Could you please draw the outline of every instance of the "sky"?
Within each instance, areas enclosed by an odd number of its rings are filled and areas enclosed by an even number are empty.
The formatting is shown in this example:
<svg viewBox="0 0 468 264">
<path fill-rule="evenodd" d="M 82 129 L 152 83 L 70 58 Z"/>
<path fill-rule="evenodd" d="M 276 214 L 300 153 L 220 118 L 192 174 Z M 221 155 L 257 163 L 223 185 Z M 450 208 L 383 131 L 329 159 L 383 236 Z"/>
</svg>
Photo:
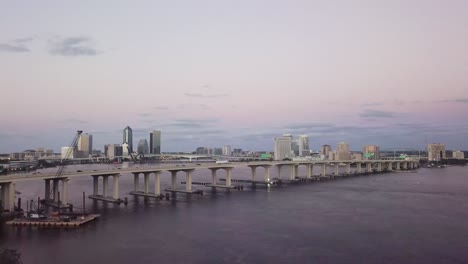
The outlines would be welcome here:
<svg viewBox="0 0 468 264">
<path fill-rule="evenodd" d="M 277 0 L 113 1 L 12 1 L 0 0 L 0 154 L 42 147 L 57 150 L 70 144 L 77 129 L 93 135 L 94 149 L 103 149 L 103 144 L 122 143 L 122 129 L 128 125 L 133 128 L 135 144 L 155 129 L 162 131 L 162 151 L 193 151 L 197 146 L 220 147 L 226 144 L 246 150 L 273 150 L 273 138 L 284 133 L 309 135 L 311 148 L 316 150 L 325 143 L 334 146 L 343 141 L 350 143 L 352 150 L 360 150 L 364 144 L 378 144 L 383 149 L 423 149 L 426 143 L 439 142 L 454 150 L 468 150 L 468 7 L 468 1 L 402 0 L 329 0 L 323 1 Z"/>
</svg>

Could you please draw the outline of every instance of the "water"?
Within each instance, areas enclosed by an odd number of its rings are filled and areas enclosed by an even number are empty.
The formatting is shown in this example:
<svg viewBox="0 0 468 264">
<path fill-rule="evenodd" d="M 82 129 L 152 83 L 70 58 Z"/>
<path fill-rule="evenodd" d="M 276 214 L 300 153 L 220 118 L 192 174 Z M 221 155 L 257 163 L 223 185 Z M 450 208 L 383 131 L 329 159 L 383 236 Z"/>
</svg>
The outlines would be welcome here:
<svg viewBox="0 0 468 264">
<path fill-rule="evenodd" d="M 135 200 L 128 195 L 130 202 L 127 207 L 88 202 L 88 206 L 103 215 L 99 220 L 82 228 L 62 230 L 5 227 L 0 236 L 0 247 L 16 248 L 21 252 L 24 263 L 207 263 L 467 263 L 468 257 L 468 167 L 451 167 L 443 169 L 420 169 L 418 173 L 393 173 L 349 178 L 321 183 L 293 185 L 275 188 L 225 192 L 190 199 L 180 194 L 176 201 L 150 201 L 145 203 L 142 198 Z M 80 201 L 81 191 L 91 191 L 91 178 L 72 179 L 71 200 Z M 42 190 L 42 184 L 23 183 L 16 186 L 24 195 Z M 122 176 L 121 181 L 121 194 L 133 189 L 131 177 Z M 247 178 L 249 170 L 234 169 L 233 178 Z M 211 178 L 206 171 L 194 176 L 194 181 Z M 168 177 L 162 177 L 164 184 L 168 184 Z M 264 172 L 260 171 L 256 174 L 261 177 Z M 181 173 L 180 181 L 184 180 Z"/>
</svg>

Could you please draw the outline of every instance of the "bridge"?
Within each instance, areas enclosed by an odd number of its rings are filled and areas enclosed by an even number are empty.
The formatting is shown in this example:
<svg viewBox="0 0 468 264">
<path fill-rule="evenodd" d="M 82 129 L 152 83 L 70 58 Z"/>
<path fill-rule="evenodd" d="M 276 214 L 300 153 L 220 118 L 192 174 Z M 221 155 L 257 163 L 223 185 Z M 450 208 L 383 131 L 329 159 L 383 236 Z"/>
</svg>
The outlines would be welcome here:
<svg viewBox="0 0 468 264">
<path fill-rule="evenodd" d="M 0 176 L 0 198 L 3 209 L 14 210 L 15 184 L 23 181 L 44 180 L 45 188 L 44 195 L 46 203 L 55 207 L 68 207 L 68 181 L 73 178 L 87 176 L 93 178 L 93 194 L 89 196 L 90 199 L 99 200 L 107 202 L 118 203 L 122 202 L 119 191 L 119 178 L 123 172 L 133 174 L 134 182 L 134 189 L 130 194 L 137 196 L 162 198 L 160 179 L 162 172 L 169 172 L 171 176 L 171 185 L 163 191 L 173 193 L 179 192 L 191 194 L 201 192 L 192 189 L 193 180 L 192 173 L 196 170 L 211 170 L 212 182 L 205 185 L 214 189 L 218 188 L 229 189 L 237 188 L 232 183 L 231 173 L 234 168 L 247 167 L 251 169 L 251 180 L 245 181 L 254 184 L 272 184 L 276 181 L 282 182 L 281 167 L 289 167 L 289 174 L 284 181 L 298 181 L 298 166 L 306 166 L 307 174 L 303 180 L 317 180 L 361 174 L 378 173 L 388 171 L 410 170 L 419 168 L 419 161 L 413 160 L 383 160 L 341 161 L 273 161 L 228 163 L 222 164 L 190 164 L 186 166 L 175 165 L 153 168 L 120 168 L 116 170 L 83 171 L 64 174 L 57 178 L 55 174 L 17 174 Z M 177 172 L 185 173 L 185 189 L 177 189 Z M 278 179 L 270 179 L 270 169 L 275 167 L 278 171 Z M 226 174 L 226 179 L 217 179 L 217 170 L 224 170 Z M 264 174 L 261 180 L 257 178 L 256 172 L 259 167 L 264 168 Z M 113 194 L 108 193 L 109 177 L 113 177 Z M 149 178 L 152 174 L 154 178 L 154 192 L 150 191 Z M 313 175 L 314 166 L 322 167 L 320 175 Z M 143 175 L 143 190 L 140 190 L 140 175 Z M 339 174 L 339 167 L 345 167 L 345 173 Z M 99 183 L 102 177 L 102 191 L 99 193 Z M 332 167 L 333 173 L 328 175 L 328 167 Z M 351 168 L 355 164 L 356 170 L 352 173 Z"/>
</svg>

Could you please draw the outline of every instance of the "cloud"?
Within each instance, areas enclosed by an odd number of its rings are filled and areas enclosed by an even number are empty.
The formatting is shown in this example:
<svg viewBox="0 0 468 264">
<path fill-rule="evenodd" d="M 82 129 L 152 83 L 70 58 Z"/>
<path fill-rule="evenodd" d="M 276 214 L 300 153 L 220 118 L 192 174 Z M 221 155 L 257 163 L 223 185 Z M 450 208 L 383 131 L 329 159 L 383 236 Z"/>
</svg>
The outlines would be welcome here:
<svg viewBox="0 0 468 264">
<path fill-rule="evenodd" d="M 227 94 L 211 94 L 193 93 L 185 93 L 184 95 L 188 97 L 197 98 L 215 98 L 226 97 L 229 95 Z"/>
<path fill-rule="evenodd" d="M 22 53 L 31 51 L 28 48 L 21 44 L 12 44 L 0 43 L 0 51 L 15 53 Z"/>
<path fill-rule="evenodd" d="M 461 98 L 453 100 L 454 102 L 468 104 L 468 98 Z"/>
<path fill-rule="evenodd" d="M 92 41 L 90 38 L 82 37 L 69 37 L 71 38 L 57 39 L 49 41 L 50 50 L 49 50 L 52 55 L 67 56 L 94 56 L 98 55 L 98 51 L 92 47 Z"/>
<path fill-rule="evenodd" d="M 388 111 L 377 110 L 373 109 L 366 109 L 361 113 L 359 114 L 361 118 L 369 119 L 376 118 L 394 118 L 396 117 L 396 113 Z"/>
</svg>

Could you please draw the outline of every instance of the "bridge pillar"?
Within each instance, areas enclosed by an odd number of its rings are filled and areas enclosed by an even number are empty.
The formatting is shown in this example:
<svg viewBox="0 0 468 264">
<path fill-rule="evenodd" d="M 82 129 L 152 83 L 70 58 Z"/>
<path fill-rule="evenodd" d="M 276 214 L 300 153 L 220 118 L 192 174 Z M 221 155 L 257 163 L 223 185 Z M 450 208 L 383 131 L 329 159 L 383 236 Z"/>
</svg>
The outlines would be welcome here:
<svg viewBox="0 0 468 264">
<path fill-rule="evenodd" d="M 371 173 L 372 171 L 372 163 L 366 163 L 366 172 Z"/>
<path fill-rule="evenodd" d="M 147 194 L 149 193 L 149 173 L 144 173 L 144 193 Z"/>
<path fill-rule="evenodd" d="M 399 171 L 400 169 L 400 162 L 396 162 L 396 170 Z"/>
<path fill-rule="evenodd" d="M 177 177 L 177 171 L 171 171 L 171 187 L 174 191 L 176 189 L 177 181 L 176 183 Z"/>
<path fill-rule="evenodd" d="M 53 200 L 54 202 L 58 202 L 59 200 L 59 179 L 53 179 Z"/>
<path fill-rule="evenodd" d="M 282 166 L 281 165 L 277 165 L 278 173 L 278 179 L 281 180 L 281 168 Z"/>
<path fill-rule="evenodd" d="M 68 183 L 69 179 L 67 178 L 63 179 L 62 178 L 62 182 L 61 203 L 66 205 L 68 202 Z"/>
<path fill-rule="evenodd" d="M 290 166 L 290 171 L 289 180 L 294 180 L 296 178 L 297 174 L 298 165 L 294 164 L 293 164 L 291 165 Z"/>
<path fill-rule="evenodd" d="M 44 195 L 45 200 L 49 200 L 51 199 L 51 195 L 50 191 L 51 191 L 50 183 L 50 179 L 45 179 L 45 191 Z"/>
<path fill-rule="evenodd" d="M 357 168 L 357 172 L 360 173 L 362 172 L 362 163 L 358 162 L 357 164 L 356 162 Z"/>
<path fill-rule="evenodd" d="M 322 174 L 320 175 L 325 176 L 327 175 L 327 164 L 323 163 L 322 166 Z"/>
<path fill-rule="evenodd" d="M 408 168 L 408 163 L 407 162 L 403 162 L 402 165 L 404 170 L 407 170 Z"/>
<path fill-rule="evenodd" d="M 93 195 L 96 196 L 99 194 L 98 188 L 99 186 L 99 176 L 93 176 Z"/>
<path fill-rule="evenodd" d="M 335 176 L 338 176 L 339 174 L 339 163 L 336 163 L 335 166 Z"/>
<path fill-rule="evenodd" d="M 15 200 L 14 202 L 15 196 L 15 183 L 10 182 L 8 183 L 2 183 L 1 186 L 1 197 L 0 197 L 3 203 L 3 209 L 12 211 L 14 210 Z"/>
<path fill-rule="evenodd" d="M 134 175 L 134 192 L 138 192 L 139 190 L 139 173 L 133 173 Z"/>
<path fill-rule="evenodd" d="M 377 164 L 377 170 L 378 172 L 382 172 L 382 164 L 383 163 L 379 162 Z"/>
<path fill-rule="evenodd" d="M 251 166 L 251 175 L 252 181 L 255 181 L 256 173 L 256 166 Z"/>
<path fill-rule="evenodd" d="M 393 163 L 392 162 L 388 162 L 387 165 L 387 167 L 388 171 L 392 171 L 393 169 Z"/>
<path fill-rule="evenodd" d="M 118 173 L 117 175 L 113 175 L 113 199 L 118 200 L 119 200 L 119 179 L 120 175 Z"/>
<path fill-rule="evenodd" d="M 269 172 L 270 166 L 264 166 L 264 180 L 265 182 L 269 182 L 270 180 L 270 170 Z"/>
<path fill-rule="evenodd" d="M 346 174 L 351 174 L 351 163 L 346 163 Z"/>
<path fill-rule="evenodd" d="M 226 186 L 231 186 L 231 174 L 232 168 L 228 168 L 224 169 L 226 170 Z"/>
<path fill-rule="evenodd" d="M 211 170 L 212 178 L 212 184 L 215 185 L 217 184 L 217 169 L 209 169 Z"/>
<path fill-rule="evenodd" d="M 159 172 L 154 172 L 154 176 L 155 180 L 154 185 L 155 183 L 155 195 L 159 195 L 161 194 L 160 183 L 160 176 L 161 172 L 157 171 Z"/>
<path fill-rule="evenodd" d="M 103 192 L 102 196 L 105 197 L 109 196 L 108 195 L 108 176 L 103 176 Z"/>
<path fill-rule="evenodd" d="M 186 171 L 186 191 L 191 191 L 192 189 L 192 171 Z"/>
<path fill-rule="evenodd" d="M 313 166 L 312 164 L 308 164 L 307 167 L 307 179 L 311 179 L 313 175 Z"/>
</svg>

